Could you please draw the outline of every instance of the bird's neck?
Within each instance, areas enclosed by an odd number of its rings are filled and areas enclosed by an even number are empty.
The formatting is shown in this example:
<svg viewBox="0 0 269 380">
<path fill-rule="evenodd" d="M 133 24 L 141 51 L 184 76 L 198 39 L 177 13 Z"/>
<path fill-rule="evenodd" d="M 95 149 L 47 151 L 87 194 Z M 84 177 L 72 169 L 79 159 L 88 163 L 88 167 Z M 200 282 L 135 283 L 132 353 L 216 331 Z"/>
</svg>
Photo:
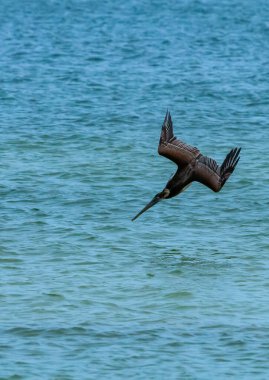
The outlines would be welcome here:
<svg viewBox="0 0 269 380">
<path fill-rule="evenodd" d="M 164 190 L 162 191 L 160 195 L 161 195 L 161 198 L 166 199 L 164 198 L 168 198 L 170 194 L 170 190 L 168 188 L 164 188 Z"/>
</svg>

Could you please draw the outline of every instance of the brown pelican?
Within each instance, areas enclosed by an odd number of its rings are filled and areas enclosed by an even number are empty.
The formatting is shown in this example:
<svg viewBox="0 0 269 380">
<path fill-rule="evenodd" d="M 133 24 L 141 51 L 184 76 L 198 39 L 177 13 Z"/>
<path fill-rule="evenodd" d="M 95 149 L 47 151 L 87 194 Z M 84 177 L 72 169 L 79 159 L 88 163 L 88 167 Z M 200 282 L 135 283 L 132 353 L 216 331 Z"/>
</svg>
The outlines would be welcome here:
<svg viewBox="0 0 269 380">
<path fill-rule="evenodd" d="M 185 190 L 193 181 L 197 181 L 208 187 L 215 192 L 219 192 L 227 180 L 233 172 L 240 158 L 239 155 L 241 148 L 234 148 L 227 155 L 221 166 L 218 166 L 214 159 L 202 155 L 197 148 L 186 144 L 174 136 L 173 129 L 173 125 L 170 113 L 167 111 L 162 127 L 158 150 L 159 154 L 173 161 L 178 167 L 177 171 L 167 183 L 165 187 L 160 193 L 156 194 L 152 200 L 132 219 L 133 221 L 143 213 L 161 200 L 172 198 Z"/>
</svg>

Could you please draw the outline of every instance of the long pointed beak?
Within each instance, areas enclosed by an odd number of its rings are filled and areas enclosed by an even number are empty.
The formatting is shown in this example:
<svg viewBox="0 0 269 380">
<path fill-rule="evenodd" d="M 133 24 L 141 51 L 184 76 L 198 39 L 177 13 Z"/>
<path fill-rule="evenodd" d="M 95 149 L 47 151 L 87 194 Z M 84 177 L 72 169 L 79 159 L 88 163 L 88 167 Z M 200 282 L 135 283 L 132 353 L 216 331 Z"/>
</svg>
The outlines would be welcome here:
<svg viewBox="0 0 269 380">
<path fill-rule="evenodd" d="M 159 202 L 162 198 L 158 197 L 155 196 L 139 213 L 131 220 L 134 221 L 136 219 L 142 214 L 150 208 Z"/>
</svg>

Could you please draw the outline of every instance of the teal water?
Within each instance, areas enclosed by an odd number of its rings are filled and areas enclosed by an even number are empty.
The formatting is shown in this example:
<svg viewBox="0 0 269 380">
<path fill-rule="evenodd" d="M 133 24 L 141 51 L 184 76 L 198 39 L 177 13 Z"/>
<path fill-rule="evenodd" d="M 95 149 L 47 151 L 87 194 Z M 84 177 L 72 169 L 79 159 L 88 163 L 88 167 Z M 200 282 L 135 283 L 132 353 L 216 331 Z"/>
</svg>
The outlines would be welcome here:
<svg viewBox="0 0 269 380">
<path fill-rule="evenodd" d="M 211 379 L 269 379 L 269 276 L 268 201 L 269 11 L 267 2 L 225 0 L 113 1 L 48 0 L 40 2 L 2 0 L 0 4 L 0 194 L 1 198 L 0 217 L 0 379 Z M 234 173 L 221 192 L 217 194 L 198 184 L 194 184 L 180 196 L 157 205 L 132 224 L 131 219 L 166 183 L 176 166 L 156 153 L 161 126 L 167 107 L 171 111 L 177 136 L 221 162 L 232 147 L 242 146 L 241 159 Z"/>
</svg>

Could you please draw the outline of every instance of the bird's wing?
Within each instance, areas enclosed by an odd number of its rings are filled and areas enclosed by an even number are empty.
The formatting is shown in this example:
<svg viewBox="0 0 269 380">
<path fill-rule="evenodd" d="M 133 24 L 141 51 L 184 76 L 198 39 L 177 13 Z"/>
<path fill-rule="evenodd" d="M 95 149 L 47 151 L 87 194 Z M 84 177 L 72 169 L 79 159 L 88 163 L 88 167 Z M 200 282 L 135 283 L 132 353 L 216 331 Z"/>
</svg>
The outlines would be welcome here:
<svg viewBox="0 0 269 380">
<path fill-rule="evenodd" d="M 215 160 L 211 158 L 202 155 L 198 159 L 196 163 L 193 176 L 193 180 L 201 183 L 205 185 L 211 189 L 216 192 L 220 190 L 233 172 L 240 158 L 239 155 L 241 148 L 233 148 L 228 154 L 223 162 L 221 166 L 218 166 Z"/>
<path fill-rule="evenodd" d="M 240 158 L 239 153 L 240 155 L 241 148 L 233 148 L 228 154 L 225 159 L 220 168 L 220 173 L 222 185 L 222 187 L 233 172 Z"/>
<path fill-rule="evenodd" d="M 170 112 L 167 111 L 162 127 L 159 145 L 158 148 L 158 153 L 163 156 L 171 160 L 181 167 L 186 165 L 190 163 L 194 159 L 200 155 L 200 151 L 195 147 L 186 144 L 182 141 L 177 139 L 174 135 L 173 130 L 173 125 L 171 117 Z"/>
<path fill-rule="evenodd" d="M 201 183 L 208 187 L 214 191 L 218 191 L 220 187 L 221 180 L 220 175 L 220 168 L 217 164 L 216 161 L 210 158 L 205 156 L 201 156 L 197 161 L 195 167 L 193 176 L 193 180 Z"/>
</svg>

